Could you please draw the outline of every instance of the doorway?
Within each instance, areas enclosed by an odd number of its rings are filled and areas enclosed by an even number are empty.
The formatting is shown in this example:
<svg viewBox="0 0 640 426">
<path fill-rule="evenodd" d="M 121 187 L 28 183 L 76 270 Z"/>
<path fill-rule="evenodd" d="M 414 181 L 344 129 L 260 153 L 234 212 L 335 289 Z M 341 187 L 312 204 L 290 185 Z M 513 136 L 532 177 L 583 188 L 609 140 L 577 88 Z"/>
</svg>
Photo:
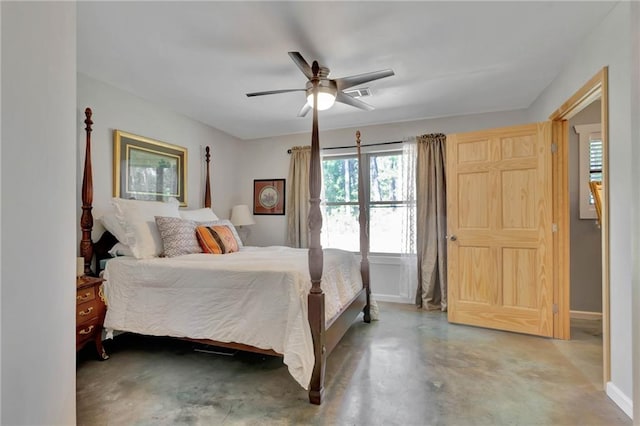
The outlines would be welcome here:
<svg viewBox="0 0 640 426">
<path fill-rule="evenodd" d="M 603 389 L 610 378 L 609 278 L 608 212 L 609 198 L 608 159 L 608 92 L 607 88 L 608 68 L 604 67 L 548 118 L 553 121 L 554 137 L 557 154 L 553 158 L 554 221 L 559 231 L 555 233 L 554 247 L 557 258 L 554 264 L 554 274 L 557 284 L 554 299 L 559 306 L 561 314 L 554 323 L 557 335 L 568 340 L 570 336 L 570 277 L 570 249 L 571 245 L 570 232 L 569 151 L 569 121 L 595 101 L 600 100 L 600 127 L 602 143 L 602 177 L 604 193 L 600 224 L 602 279 L 602 363 Z"/>
</svg>

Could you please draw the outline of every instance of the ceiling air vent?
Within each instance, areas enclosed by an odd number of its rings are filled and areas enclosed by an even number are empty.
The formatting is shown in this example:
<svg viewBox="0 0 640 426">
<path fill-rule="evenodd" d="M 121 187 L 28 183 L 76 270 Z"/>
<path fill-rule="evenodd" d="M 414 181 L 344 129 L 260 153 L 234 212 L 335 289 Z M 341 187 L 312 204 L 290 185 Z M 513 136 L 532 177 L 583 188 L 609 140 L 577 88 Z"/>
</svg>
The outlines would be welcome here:
<svg viewBox="0 0 640 426">
<path fill-rule="evenodd" d="M 360 88 L 345 90 L 343 92 L 348 95 L 355 98 L 366 97 L 371 96 L 371 92 L 370 89 L 365 87 L 366 88 Z"/>
</svg>

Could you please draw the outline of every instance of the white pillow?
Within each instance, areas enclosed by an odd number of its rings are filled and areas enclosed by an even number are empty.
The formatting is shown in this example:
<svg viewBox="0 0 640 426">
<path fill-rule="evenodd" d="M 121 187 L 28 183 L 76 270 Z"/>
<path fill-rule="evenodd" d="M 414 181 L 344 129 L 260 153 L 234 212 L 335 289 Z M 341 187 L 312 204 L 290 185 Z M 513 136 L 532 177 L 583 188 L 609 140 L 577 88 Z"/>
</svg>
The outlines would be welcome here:
<svg viewBox="0 0 640 426">
<path fill-rule="evenodd" d="M 133 254 L 130 248 L 122 243 L 118 242 L 107 252 L 113 257 L 122 256 L 129 256 L 133 257 Z"/>
<path fill-rule="evenodd" d="M 215 221 L 219 219 L 211 209 L 212 208 L 200 208 L 202 209 L 186 210 L 181 210 L 179 211 L 181 219 L 192 220 L 198 222 Z"/>
<path fill-rule="evenodd" d="M 116 209 L 116 216 L 119 222 L 125 231 L 126 237 L 119 242 L 129 246 L 135 258 L 147 258 L 159 256 L 163 250 L 162 240 L 158 229 L 155 222 L 155 216 L 176 217 L 180 217 L 179 212 L 179 203 L 174 197 L 165 202 L 132 200 L 113 198 L 112 203 Z"/>
<path fill-rule="evenodd" d="M 106 230 L 112 234 L 118 241 L 122 241 L 127 239 L 126 232 L 116 216 L 116 212 L 115 211 L 109 212 L 100 217 L 100 221 Z"/>
</svg>

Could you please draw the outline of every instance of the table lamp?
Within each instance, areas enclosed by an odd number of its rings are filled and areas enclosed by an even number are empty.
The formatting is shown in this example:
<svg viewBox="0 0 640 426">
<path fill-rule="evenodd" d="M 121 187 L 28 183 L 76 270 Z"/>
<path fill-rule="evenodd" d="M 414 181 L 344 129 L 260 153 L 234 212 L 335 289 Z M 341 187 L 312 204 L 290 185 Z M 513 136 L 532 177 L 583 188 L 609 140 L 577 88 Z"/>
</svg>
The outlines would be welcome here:
<svg viewBox="0 0 640 426">
<path fill-rule="evenodd" d="M 246 205 L 235 205 L 232 209 L 230 220 L 237 229 L 238 233 L 244 245 L 247 241 L 249 234 L 249 230 L 248 226 L 255 224 L 254 218 L 253 217 L 248 206 Z"/>
</svg>

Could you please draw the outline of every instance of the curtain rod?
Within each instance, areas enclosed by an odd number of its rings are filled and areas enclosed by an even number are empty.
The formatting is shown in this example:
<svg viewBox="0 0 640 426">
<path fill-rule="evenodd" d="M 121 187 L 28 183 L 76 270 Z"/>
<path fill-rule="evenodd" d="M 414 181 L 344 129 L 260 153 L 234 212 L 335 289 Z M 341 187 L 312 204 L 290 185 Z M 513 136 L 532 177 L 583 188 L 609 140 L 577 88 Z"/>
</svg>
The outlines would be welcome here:
<svg viewBox="0 0 640 426">
<path fill-rule="evenodd" d="M 401 144 L 404 142 L 402 141 L 394 141 L 390 142 L 385 142 L 366 144 L 361 144 L 361 147 L 376 146 L 395 144 Z M 352 146 L 329 147 L 323 148 L 321 149 L 323 150 L 344 149 L 349 148 L 353 148 L 357 147 L 354 145 L 350 145 Z M 292 150 L 288 149 L 286 153 L 291 154 Z"/>
</svg>

